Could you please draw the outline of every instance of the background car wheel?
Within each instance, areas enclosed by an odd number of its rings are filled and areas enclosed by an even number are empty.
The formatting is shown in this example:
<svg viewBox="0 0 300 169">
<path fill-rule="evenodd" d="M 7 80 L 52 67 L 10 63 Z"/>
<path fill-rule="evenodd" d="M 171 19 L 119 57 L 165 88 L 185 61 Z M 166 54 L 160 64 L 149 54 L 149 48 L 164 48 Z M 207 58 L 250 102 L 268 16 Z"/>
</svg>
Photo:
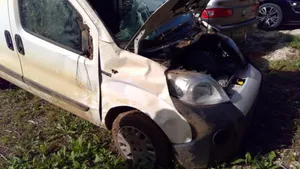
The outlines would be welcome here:
<svg viewBox="0 0 300 169">
<path fill-rule="evenodd" d="M 274 29 L 278 27 L 281 23 L 283 18 L 283 14 L 281 9 L 278 5 L 271 3 L 265 3 L 267 4 L 262 4 L 259 8 L 258 18 L 259 20 L 259 27 L 263 29 Z"/>
<path fill-rule="evenodd" d="M 166 168 L 170 166 L 172 160 L 171 151 L 171 145 L 167 137 L 154 121 L 153 121 L 146 115 L 141 112 L 137 111 L 132 111 L 120 114 L 116 119 L 113 124 L 112 132 L 115 145 L 122 156 L 122 157 L 131 162 L 135 165 L 139 164 L 143 164 L 147 165 L 151 167 L 158 166 Z"/>
</svg>

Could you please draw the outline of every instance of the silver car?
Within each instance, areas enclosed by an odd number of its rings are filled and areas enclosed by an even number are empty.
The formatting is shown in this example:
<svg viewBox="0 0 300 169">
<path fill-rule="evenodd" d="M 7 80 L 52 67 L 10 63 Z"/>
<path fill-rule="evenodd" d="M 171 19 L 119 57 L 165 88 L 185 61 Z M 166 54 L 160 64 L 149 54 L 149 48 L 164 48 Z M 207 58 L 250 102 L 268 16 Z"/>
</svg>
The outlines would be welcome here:
<svg viewBox="0 0 300 169">
<path fill-rule="evenodd" d="M 258 10 L 259 4 L 257 0 L 211 0 L 208 5 L 206 9 L 202 12 L 201 16 L 202 20 L 206 21 L 209 24 L 220 30 L 224 34 L 225 34 L 233 39 L 243 39 L 257 27 L 257 18 L 256 18 Z"/>
</svg>

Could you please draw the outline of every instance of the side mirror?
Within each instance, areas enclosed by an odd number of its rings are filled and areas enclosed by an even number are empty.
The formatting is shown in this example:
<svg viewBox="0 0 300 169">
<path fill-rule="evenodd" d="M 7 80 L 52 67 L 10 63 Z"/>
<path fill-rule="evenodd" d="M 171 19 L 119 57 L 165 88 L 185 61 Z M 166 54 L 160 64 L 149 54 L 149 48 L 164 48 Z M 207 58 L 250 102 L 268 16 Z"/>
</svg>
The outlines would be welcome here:
<svg viewBox="0 0 300 169">
<path fill-rule="evenodd" d="M 82 49 L 83 55 L 85 55 L 88 57 L 86 58 L 93 59 L 93 45 L 92 41 L 93 42 L 92 38 L 89 33 L 89 29 L 86 29 L 81 32 L 82 44 Z"/>
<path fill-rule="evenodd" d="M 77 22 L 80 28 L 81 32 L 81 39 L 82 43 L 81 41 L 82 47 L 82 55 L 85 55 L 87 58 L 92 59 L 93 59 L 93 40 L 91 36 L 90 35 L 89 27 L 85 24 L 83 22 L 82 18 L 79 18 L 78 17 Z"/>
</svg>

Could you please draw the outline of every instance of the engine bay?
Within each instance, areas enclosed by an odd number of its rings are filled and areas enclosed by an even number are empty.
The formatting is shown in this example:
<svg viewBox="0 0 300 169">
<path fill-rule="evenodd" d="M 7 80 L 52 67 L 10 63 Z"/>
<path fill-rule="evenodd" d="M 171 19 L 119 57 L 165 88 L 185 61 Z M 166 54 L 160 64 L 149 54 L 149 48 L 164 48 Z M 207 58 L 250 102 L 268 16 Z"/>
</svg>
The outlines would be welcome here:
<svg viewBox="0 0 300 169">
<path fill-rule="evenodd" d="M 161 64 L 167 67 L 169 71 L 196 72 L 208 75 L 215 79 L 224 89 L 230 84 L 234 77 L 233 76 L 236 71 L 247 65 L 245 60 L 234 47 L 231 43 L 235 45 L 232 40 L 224 36 L 217 33 L 213 34 L 209 34 L 198 29 L 200 28 L 195 28 L 199 33 L 194 35 L 194 38 L 188 38 L 180 39 L 180 36 L 176 36 L 175 42 L 169 42 L 165 40 L 161 40 L 157 41 L 153 40 L 144 40 L 141 45 L 141 49 L 140 54 Z"/>
</svg>

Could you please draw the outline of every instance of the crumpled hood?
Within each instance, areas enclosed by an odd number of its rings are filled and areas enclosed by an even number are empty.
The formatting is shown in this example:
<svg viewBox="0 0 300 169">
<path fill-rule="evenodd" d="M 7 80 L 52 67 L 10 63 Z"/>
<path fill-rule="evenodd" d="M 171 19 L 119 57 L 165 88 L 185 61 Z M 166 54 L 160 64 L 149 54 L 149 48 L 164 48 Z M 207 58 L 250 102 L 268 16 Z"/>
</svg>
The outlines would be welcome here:
<svg viewBox="0 0 300 169">
<path fill-rule="evenodd" d="M 209 1 L 210 0 L 167 0 L 164 4 L 159 7 L 147 20 L 144 24 L 130 41 L 128 44 L 126 48 L 128 48 L 135 40 L 135 45 L 138 45 L 139 41 L 143 40 L 146 37 L 157 29 L 166 24 L 175 18 L 176 16 L 193 11 L 197 13 L 201 13 L 206 7 Z"/>
</svg>

